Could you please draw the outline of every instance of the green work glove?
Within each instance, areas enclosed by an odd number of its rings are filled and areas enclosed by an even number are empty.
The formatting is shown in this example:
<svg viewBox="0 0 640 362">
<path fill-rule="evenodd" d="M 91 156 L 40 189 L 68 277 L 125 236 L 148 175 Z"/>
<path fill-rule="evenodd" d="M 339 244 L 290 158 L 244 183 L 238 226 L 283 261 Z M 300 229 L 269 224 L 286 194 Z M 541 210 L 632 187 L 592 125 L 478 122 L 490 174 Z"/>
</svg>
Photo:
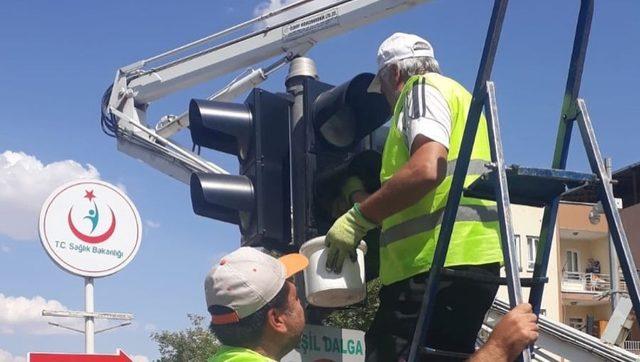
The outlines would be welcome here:
<svg viewBox="0 0 640 362">
<path fill-rule="evenodd" d="M 356 176 L 351 176 L 346 179 L 341 189 L 342 195 L 346 201 L 350 204 L 352 204 L 352 197 L 354 193 L 359 192 L 365 191 L 365 187 L 362 181 Z"/>
<path fill-rule="evenodd" d="M 343 263 L 348 255 L 354 262 L 356 259 L 356 248 L 368 231 L 376 227 L 376 224 L 366 219 L 359 210 L 359 205 L 356 203 L 351 209 L 335 221 L 325 237 L 325 244 L 328 248 L 325 268 L 336 273 L 341 273 Z"/>
<path fill-rule="evenodd" d="M 365 188 L 362 182 L 359 178 L 355 176 L 351 176 L 346 179 L 344 183 L 340 189 L 340 195 L 332 202 L 330 212 L 332 218 L 336 219 L 341 216 L 346 212 L 353 206 L 353 202 L 351 198 L 354 193 L 359 192 L 365 192 Z"/>
</svg>

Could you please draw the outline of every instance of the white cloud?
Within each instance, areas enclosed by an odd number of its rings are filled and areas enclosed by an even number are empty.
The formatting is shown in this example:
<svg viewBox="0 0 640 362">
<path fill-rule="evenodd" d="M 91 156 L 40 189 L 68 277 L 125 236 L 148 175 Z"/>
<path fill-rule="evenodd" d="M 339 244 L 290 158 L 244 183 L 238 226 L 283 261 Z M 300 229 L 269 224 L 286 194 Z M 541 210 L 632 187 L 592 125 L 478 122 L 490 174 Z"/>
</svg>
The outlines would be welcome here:
<svg viewBox="0 0 640 362">
<path fill-rule="evenodd" d="M 127 194 L 127 189 L 125 185 L 121 182 L 118 182 L 114 185 L 118 188 L 124 193 Z"/>
<path fill-rule="evenodd" d="M 13 356 L 10 352 L 0 349 L 0 362 L 27 362 L 26 357 L 17 356 Z"/>
<path fill-rule="evenodd" d="M 6 296 L 0 292 L 0 334 L 12 334 L 16 332 L 41 335 L 44 334 L 52 334 L 69 333 L 64 330 L 48 325 L 47 321 L 54 321 L 49 317 L 43 317 L 41 314 L 42 310 L 69 310 L 57 300 L 47 300 L 39 295 L 31 298 Z"/>
<path fill-rule="evenodd" d="M 33 240 L 37 238 L 37 221 L 41 206 L 49 194 L 56 188 L 66 182 L 76 179 L 95 179 L 100 177 L 96 168 L 89 164 L 84 166 L 72 160 L 67 160 L 55 162 L 45 165 L 35 157 L 21 152 L 6 151 L 0 154 L 0 220 L 0 234 L 5 234 L 12 238 L 22 240 Z"/>
<path fill-rule="evenodd" d="M 301 16 L 301 15 L 313 13 L 313 11 L 330 5 L 330 4 L 338 2 L 340 0 L 316 0 L 295 7 L 281 14 L 276 15 L 266 20 L 266 25 L 270 25 L 277 24 L 285 20 Z M 260 16 L 276 10 L 282 7 L 293 3 L 300 0 L 263 0 L 254 9 L 254 16 Z"/>
<path fill-rule="evenodd" d="M 141 355 L 134 355 L 132 358 L 133 362 L 149 362 L 149 361 L 148 357 Z"/>
<path fill-rule="evenodd" d="M 160 223 L 149 219 L 148 218 L 145 222 L 146 226 L 152 229 L 155 229 L 160 227 L 161 225 Z"/>
<path fill-rule="evenodd" d="M 257 5 L 254 11 L 254 15 L 257 16 L 263 15 L 270 12 L 278 9 L 284 6 L 292 3 L 299 0 L 270 0 L 266 1 L 263 1 Z"/>
<path fill-rule="evenodd" d="M 1 251 L 5 253 L 9 253 L 11 250 L 11 248 L 3 244 L 3 245 L 0 246 L 0 251 Z"/>
</svg>

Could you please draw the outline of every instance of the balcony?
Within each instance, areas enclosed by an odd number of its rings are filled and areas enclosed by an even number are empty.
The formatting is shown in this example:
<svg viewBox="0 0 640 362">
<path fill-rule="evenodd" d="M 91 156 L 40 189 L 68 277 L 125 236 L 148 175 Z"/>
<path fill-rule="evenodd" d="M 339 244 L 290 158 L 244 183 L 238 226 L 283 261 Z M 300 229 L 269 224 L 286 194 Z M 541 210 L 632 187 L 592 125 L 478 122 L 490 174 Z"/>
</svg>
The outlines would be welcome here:
<svg viewBox="0 0 640 362">
<path fill-rule="evenodd" d="M 570 272 L 565 271 L 562 276 L 561 291 L 569 293 L 578 293 L 601 294 L 608 292 L 611 287 L 611 278 L 609 274 L 592 273 Z M 627 291 L 625 282 L 622 279 L 619 284 L 621 290 L 619 291 L 625 292 Z"/>
<path fill-rule="evenodd" d="M 577 272 L 570 272 L 564 271 L 562 278 L 562 291 L 565 292 L 592 293 L 601 293 L 610 290 L 610 275 L 608 274 L 585 273 Z"/>
<path fill-rule="evenodd" d="M 628 341 L 624 341 L 624 349 L 636 354 L 640 354 L 640 341 L 630 340 L 626 340 Z"/>
</svg>

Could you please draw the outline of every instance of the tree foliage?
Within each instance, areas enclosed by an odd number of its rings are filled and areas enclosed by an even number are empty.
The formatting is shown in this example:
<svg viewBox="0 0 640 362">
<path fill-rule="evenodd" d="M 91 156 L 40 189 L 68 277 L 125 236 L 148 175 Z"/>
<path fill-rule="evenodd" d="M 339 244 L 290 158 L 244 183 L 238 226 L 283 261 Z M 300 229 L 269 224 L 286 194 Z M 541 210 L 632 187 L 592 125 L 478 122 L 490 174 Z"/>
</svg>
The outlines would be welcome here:
<svg viewBox="0 0 640 362">
<path fill-rule="evenodd" d="M 335 327 L 367 331 L 374 317 L 379 305 L 379 299 L 378 297 L 381 286 L 380 279 L 374 279 L 367 283 L 367 296 L 363 304 L 359 306 L 333 312 L 323 321 L 323 324 Z"/>
<path fill-rule="evenodd" d="M 211 356 L 215 354 L 220 344 L 214 336 L 208 329 L 205 323 L 205 317 L 192 314 L 187 314 L 191 324 L 187 329 L 174 332 L 165 330 L 158 332 L 152 332 L 151 337 L 158 345 L 161 357 L 157 362 L 180 362 L 187 361 L 204 362 Z"/>
</svg>

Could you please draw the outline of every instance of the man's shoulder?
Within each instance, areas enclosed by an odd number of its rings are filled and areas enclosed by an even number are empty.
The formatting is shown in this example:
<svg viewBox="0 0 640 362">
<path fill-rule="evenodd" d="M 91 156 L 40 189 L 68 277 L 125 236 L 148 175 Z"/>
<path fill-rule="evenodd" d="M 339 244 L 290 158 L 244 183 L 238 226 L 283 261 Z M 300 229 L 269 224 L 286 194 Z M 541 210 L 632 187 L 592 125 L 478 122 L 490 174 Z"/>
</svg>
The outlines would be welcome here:
<svg viewBox="0 0 640 362">
<path fill-rule="evenodd" d="M 437 98 L 442 97 L 447 100 L 454 98 L 461 98 L 466 99 L 471 97 L 471 93 L 464 86 L 454 79 L 438 73 L 426 73 L 421 76 L 414 82 L 412 88 L 407 93 L 407 98 L 415 98 L 414 94 L 430 94 Z"/>
<path fill-rule="evenodd" d="M 419 76 L 415 76 L 415 79 L 411 81 L 410 87 L 406 92 L 406 99 L 409 100 L 425 94 L 431 94 L 437 97 L 441 95 L 444 96 L 443 91 L 447 94 L 446 90 L 454 88 L 468 92 L 460 83 L 453 79 L 438 73 L 427 73 Z"/>
<path fill-rule="evenodd" d="M 439 84 L 446 84 L 448 85 L 462 88 L 466 90 L 466 88 L 455 79 L 444 75 L 439 73 L 427 73 L 422 75 L 428 84 L 434 85 Z"/>
<path fill-rule="evenodd" d="M 440 86 L 444 83 L 438 79 L 446 79 L 438 73 L 429 73 L 419 77 L 412 81 L 411 88 L 406 91 L 404 101 L 403 118 L 415 119 L 429 115 L 433 117 L 433 112 L 438 110 L 437 107 L 440 106 L 444 111 L 448 111 L 447 96 L 448 92 Z M 433 74 L 434 77 L 429 77 Z"/>
</svg>

